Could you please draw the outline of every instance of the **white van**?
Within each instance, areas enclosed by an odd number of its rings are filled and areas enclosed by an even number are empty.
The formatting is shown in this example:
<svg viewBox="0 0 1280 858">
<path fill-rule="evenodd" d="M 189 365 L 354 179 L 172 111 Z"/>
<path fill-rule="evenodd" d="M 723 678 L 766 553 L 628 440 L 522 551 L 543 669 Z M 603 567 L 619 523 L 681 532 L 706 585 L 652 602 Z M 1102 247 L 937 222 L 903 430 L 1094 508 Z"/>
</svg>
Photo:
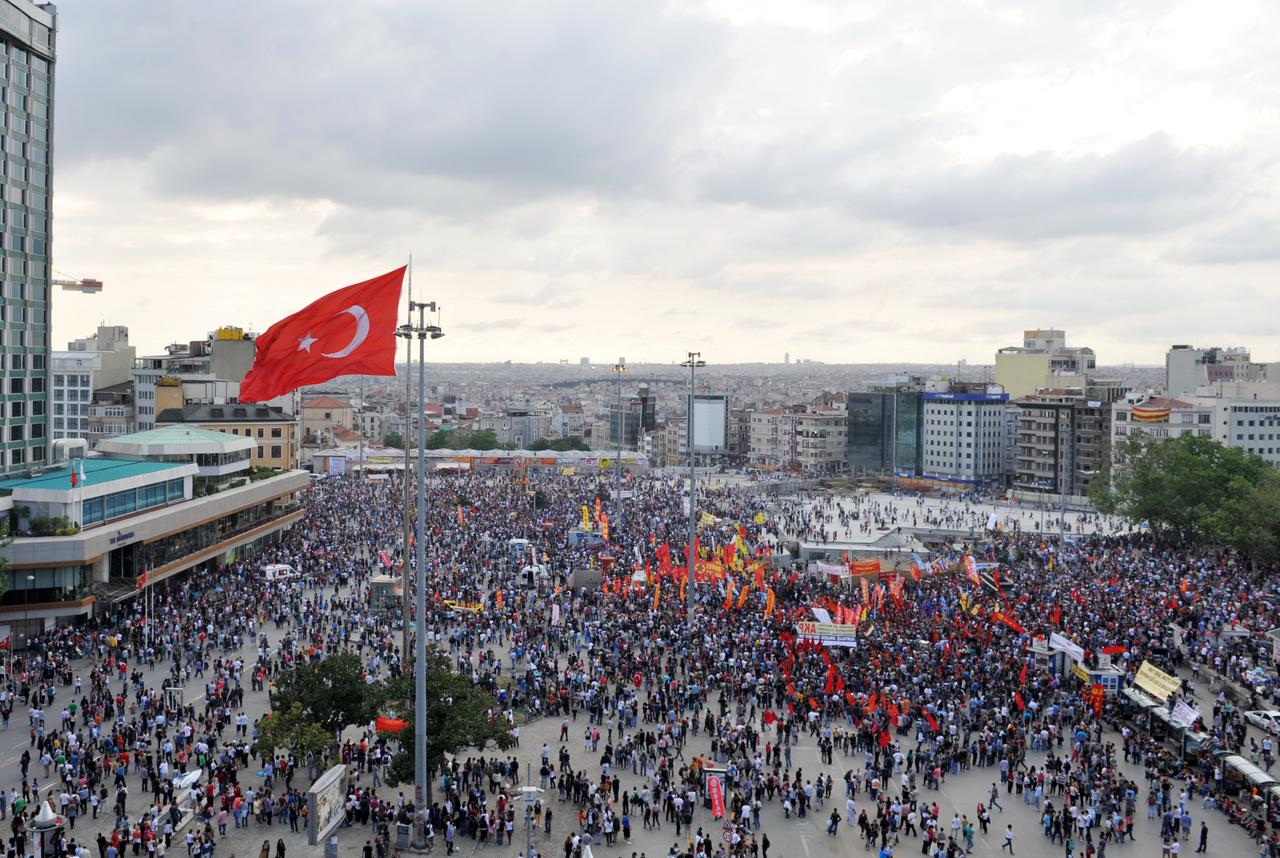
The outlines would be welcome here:
<svg viewBox="0 0 1280 858">
<path fill-rule="evenodd" d="M 261 567 L 264 580 L 268 582 L 273 582 L 291 580 L 301 577 L 299 573 L 292 567 L 286 564 L 270 564 Z"/>
</svg>

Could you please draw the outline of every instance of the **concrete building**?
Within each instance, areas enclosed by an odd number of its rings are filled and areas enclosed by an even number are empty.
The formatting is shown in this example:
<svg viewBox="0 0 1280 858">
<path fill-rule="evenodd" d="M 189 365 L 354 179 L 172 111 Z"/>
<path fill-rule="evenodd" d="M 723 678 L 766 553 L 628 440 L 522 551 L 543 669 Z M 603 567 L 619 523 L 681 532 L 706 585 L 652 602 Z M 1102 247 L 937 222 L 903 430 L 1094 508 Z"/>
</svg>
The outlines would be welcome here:
<svg viewBox="0 0 1280 858">
<path fill-rule="evenodd" d="M 537 439 L 549 437 L 551 432 L 551 413 L 549 409 L 530 409 L 512 408 L 495 415 L 484 415 L 480 417 L 477 428 L 482 431 L 487 430 L 493 431 L 500 446 L 514 446 L 519 449 L 528 449 Z"/>
<path fill-rule="evenodd" d="M 1113 405 L 1128 392 L 1117 381 L 1099 382 L 1087 388 L 1045 389 L 1016 403 L 1021 410 L 1016 441 L 1016 463 L 1012 483 L 1014 489 L 1024 492 L 1086 498 L 1093 480 L 1099 476 L 1110 456 L 1112 433 Z"/>
<path fill-rule="evenodd" d="M 251 439 L 255 445 L 250 448 L 250 464 L 255 468 L 269 468 L 275 470 L 292 470 L 298 467 L 299 438 L 297 421 L 277 407 L 254 404 L 211 405 L 192 404 L 163 410 L 157 416 L 157 429 L 168 425 L 183 426 L 196 426 L 207 430 L 225 433 Z"/>
<path fill-rule="evenodd" d="M 1166 355 L 1166 394 L 1172 397 L 1195 395 L 1200 388 L 1226 383 L 1280 381 L 1280 373 L 1267 373 L 1270 365 L 1252 362 L 1249 349 L 1242 347 L 1223 348 L 1219 347 L 1199 348 L 1186 345 L 1173 345 Z"/>
<path fill-rule="evenodd" d="M 135 425 L 132 381 L 127 381 L 120 384 L 94 390 L 89 412 L 87 438 L 92 446 L 102 438 L 113 437 L 130 433 Z"/>
<path fill-rule="evenodd" d="M 91 336 L 70 341 L 66 349 L 71 352 L 99 354 L 98 367 L 93 380 L 94 390 L 118 385 L 132 380 L 132 373 L 136 359 L 136 348 L 128 343 L 128 327 L 116 325 L 107 326 L 102 324 Z"/>
<path fill-rule="evenodd" d="M 52 411 L 51 432 L 53 440 L 69 438 L 87 438 L 89 434 L 89 418 L 94 391 L 95 376 L 101 369 L 101 355 L 96 352 L 72 351 L 56 351 L 51 353 L 52 377 Z"/>
<path fill-rule="evenodd" d="M 0 190 L 7 205 L 0 259 L 3 269 L 3 313 L 0 317 L 0 373 L 5 402 L 0 417 L 0 475 L 20 472 L 31 465 L 47 462 L 51 357 L 51 285 L 50 281 L 54 104 L 55 78 L 56 12 L 52 5 L 39 6 L 26 0 L 5 0 L 0 7 L 0 74 L 4 80 L 6 168 L 0 178 Z"/>
<path fill-rule="evenodd" d="M 1112 439 L 1113 447 L 1136 435 L 1159 439 L 1191 434 L 1211 438 L 1226 446 L 1246 450 L 1280 467 L 1280 396 L 1270 384 L 1249 385 L 1233 384 L 1218 387 L 1240 394 L 1255 388 L 1250 395 L 1228 395 L 1194 396 L 1174 398 L 1151 394 L 1135 394 L 1114 404 L 1112 411 Z"/>
<path fill-rule="evenodd" d="M 1008 394 L 998 385 L 956 383 L 946 392 L 928 391 L 922 392 L 923 462 L 923 478 L 983 486 L 997 486 L 1002 483 L 1005 464 L 1004 444 L 1007 430 L 1005 416 Z"/>
<path fill-rule="evenodd" d="M 300 407 L 303 438 L 320 438 L 331 437 L 334 430 L 340 428 L 354 431 L 354 409 L 350 403 L 327 395 L 303 400 Z"/>
<path fill-rule="evenodd" d="M 1014 401 L 1046 388 L 1083 387 L 1088 383 L 1087 374 L 1096 368 L 1096 357 L 1092 349 L 1085 347 L 1067 347 L 1065 331 L 1054 329 L 1034 329 L 1024 331 L 1023 345 L 1003 348 L 997 351 L 995 380 Z"/>
<path fill-rule="evenodd" d="M 190 569 L 215 574 L 218 567 L 261 540 L 270 539 L 303 517 L 299 494 L 309 484 L 306 474 L 295 470 L 252 481 L 235 475 L 249 465 L 244 455 L 245 439 L 223 434 L 170 427 L 156 432 L 104 441 L 119 452 L 83 458 L 83 441 L 61 442 L 78 445 L 76 471 L 83 467 L 85 479 L 73 489 L 66 457 L 43 469 L 0 481 L 0 514 L 8 517 L 15 538 L 0 553 L 8 563 L 8 587 L 0 598 L 0 624 L 10 625 L 19 648 L 29 635 L 79 619 L 138 594 L 137 579 L 145 571 L 147 588 Z M 216 493 L 201 494 L 201 479 L 224 480 Z"/>
<path fill-rule="evenodd" d="M 815 476 L 842 473 L 847 470 L 847 429 L 845 411 L 812 412 L 796 409 L 772 409 L 750 412 L 748 462 L 754 466 L 774 470 L 786 470 Z"/>
</svg>

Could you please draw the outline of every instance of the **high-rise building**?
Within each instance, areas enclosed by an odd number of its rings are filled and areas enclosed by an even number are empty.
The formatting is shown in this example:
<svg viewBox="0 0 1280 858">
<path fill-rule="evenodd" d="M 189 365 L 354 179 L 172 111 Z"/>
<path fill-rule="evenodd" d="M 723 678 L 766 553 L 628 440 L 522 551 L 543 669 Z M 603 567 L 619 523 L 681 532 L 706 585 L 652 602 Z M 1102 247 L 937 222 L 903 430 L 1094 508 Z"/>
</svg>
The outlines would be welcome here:
<svg viewBox="0 0 1280 858">
<path fill-rule="evenodd" d="M 5 216 L 0 260 L 3 264 L 3 363 L 0 367 L 4 397 L 0 446 L 0 473 L 13 473 L 47 461 L 50 358 L 51 157 L 56 17 L 53 5 L 39 6 L 26 0 L 0 0 L 0 59 L 6 116 L 4 138 L 7 166 L 0 180 Z"/>
</svg>

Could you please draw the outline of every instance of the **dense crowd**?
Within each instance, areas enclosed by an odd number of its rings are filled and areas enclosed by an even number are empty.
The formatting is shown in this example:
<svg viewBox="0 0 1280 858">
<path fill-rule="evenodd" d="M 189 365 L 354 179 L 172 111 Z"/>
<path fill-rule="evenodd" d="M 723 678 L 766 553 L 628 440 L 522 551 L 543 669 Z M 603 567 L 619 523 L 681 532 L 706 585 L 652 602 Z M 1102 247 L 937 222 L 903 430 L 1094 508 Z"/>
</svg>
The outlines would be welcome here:
<svg viewBox="0 0 1280 858">
<path fill-rule="evenodd" d="M 1072 525 L 1070 536 L 1031 533 L 1020 509 L 999 516 L 996 530 L 972 497 L 926 505 L 917 498 L 770 498 L 749 487 L 715 489 L 699 497 L 698 575 L 685 581 L 687 520 L 681 482 L 656 476 L 628 476 L 622 516 L 604 484 L 581 474 L 514 473 L 432 476 L 427 514 L 428 614 L 422 627 L 459 673 L 492 692 L 512 729 L 540 717 L 558 725 L 559 747 L 543 746 L 533 772 L 548 793 L 530 811 L 541 833 L 564 832 L 564 858 L 616 846 L 636 829 L 673 831 L 672 852 L 768 856 L 767 807 L 885 851 L 912 840 L 929 857 L 971 852 L 976 829 L 1014 837 L 991 813 L 1019 800 L 1033 809 L 1035 824 L 1072 854 L 1097 856 L 1151 830 L 1134 826 L 1144 806 L 1166 846 L 1191 833 L 1193 816 L 1222 797 L 1222 768 L 1211 755 L 1191 761 L 1155 740 L 1114 695 L 1096 710 L 1077 685 L 1031 652 L 1032 638 L 1059 631 L 1084 649 L 1087 666 L 1111 657 L 1130 680 L 1142 661 L 1192 676 L 1211 669 L 1269 692 L 1274 670 L 1258 635 L 1275 626 L 1276 579 L 1224 555 L 1188 552 L 1099 517 Z M 149 611 L 135 598 L 85 625 L 50 630 L 17 658 L 0 706 L 7 729 L 26 727 L 31 740 L 0 798 L 10 828 L 9 855 L 30 853 L 29 824 L 43 798 L 67 819 L 58 854 L 213 854 L 230 827 L 295 832 L 307 824 L 303 794 L 315 776 L 340 759 L 359 773 L 345 805 L 345 826 L 366 832 L 369 858 L 389 855 L 394 825 L 413 819 L 412 798 L 385 784 L 395 741 L 363 728 L 318 757 L 262 747 L 245 702 L 295 663 L 339 652 L 357 653 L 372 683 L 400 673 L 403 625 L 397 610 L 375 614 L 368 599 L 369 578 L 403 558 L 401 482 L 324 479 L 308 492 L 306 518 L 284 536 L 208 575 L 155 584 Z M 460 842 L 506 843 L 527 824 L 514 791 L 524 776 L 519 758 L 490 748 L 450 759 L 425 814 L 432 836 L 451 852 Z M 974 540 L 943 544 L 886 578 L 812 575 L 784 553 L 789 538 L 828 539 L 838 529 L 908 525 L 972 528 Z M 1200 719 L 1208 745 L 1252 754 L 1240 707 L 1223 695 Z M 936 794 L 948 777 L 983 768 L 993 786 L 971 813 L 944 820 Z M 817 606 L 859 626 L 855 646 L 828 646 L 799 632 Z M 723 783 L 724 837 L 705 832 L 710 773 Z M 792 764 L 801 738 L 820 749 L 821 771 Z M 288 563 L 302 577 L 268 582 L 259 570 L 265 563 Z M 984 580 L 966 573 L 966 555 L 997 574 Z M 1252 822 L 1262 840 L 1275 835 L 1264 811 Z M 600 541 L 598 510 L 611 515 L 609 542 Z M 279 836 L 263 848 L 283 858 L 288 844 Z M 573 540 L 585 510 L 592 526 Z M 483 604 L 475 613 L 447 603 Z"/>
</svg>

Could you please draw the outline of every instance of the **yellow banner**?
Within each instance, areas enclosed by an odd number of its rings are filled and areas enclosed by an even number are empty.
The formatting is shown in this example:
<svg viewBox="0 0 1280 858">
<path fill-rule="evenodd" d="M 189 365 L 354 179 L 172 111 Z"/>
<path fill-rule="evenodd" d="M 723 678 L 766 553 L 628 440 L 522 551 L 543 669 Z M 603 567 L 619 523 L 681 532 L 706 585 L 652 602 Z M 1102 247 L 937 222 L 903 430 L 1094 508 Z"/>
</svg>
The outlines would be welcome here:
<svg viewBox="0 0 1280 858">
<path fill-rule="evenodd" d="M 1135 679 L 1135 684 L 1158 700 L 1163 701 L 1176 692 L 1180 686 L 1181 680 L 1144 661 L 1137 672 Z"/>
<path fill-rule="evenodd" d="M 586 531 L 590 530 L 590 515 L 588 506 L 585 504 L 582 505 L 582 529 Z"/>
<path fill-rule="evenodd" d="M 1082 681 L 1088 682 L 1090 677 L 1087 671 L 1078 663 L 1072 663 L 1072 673 Z"/>
</svg>

